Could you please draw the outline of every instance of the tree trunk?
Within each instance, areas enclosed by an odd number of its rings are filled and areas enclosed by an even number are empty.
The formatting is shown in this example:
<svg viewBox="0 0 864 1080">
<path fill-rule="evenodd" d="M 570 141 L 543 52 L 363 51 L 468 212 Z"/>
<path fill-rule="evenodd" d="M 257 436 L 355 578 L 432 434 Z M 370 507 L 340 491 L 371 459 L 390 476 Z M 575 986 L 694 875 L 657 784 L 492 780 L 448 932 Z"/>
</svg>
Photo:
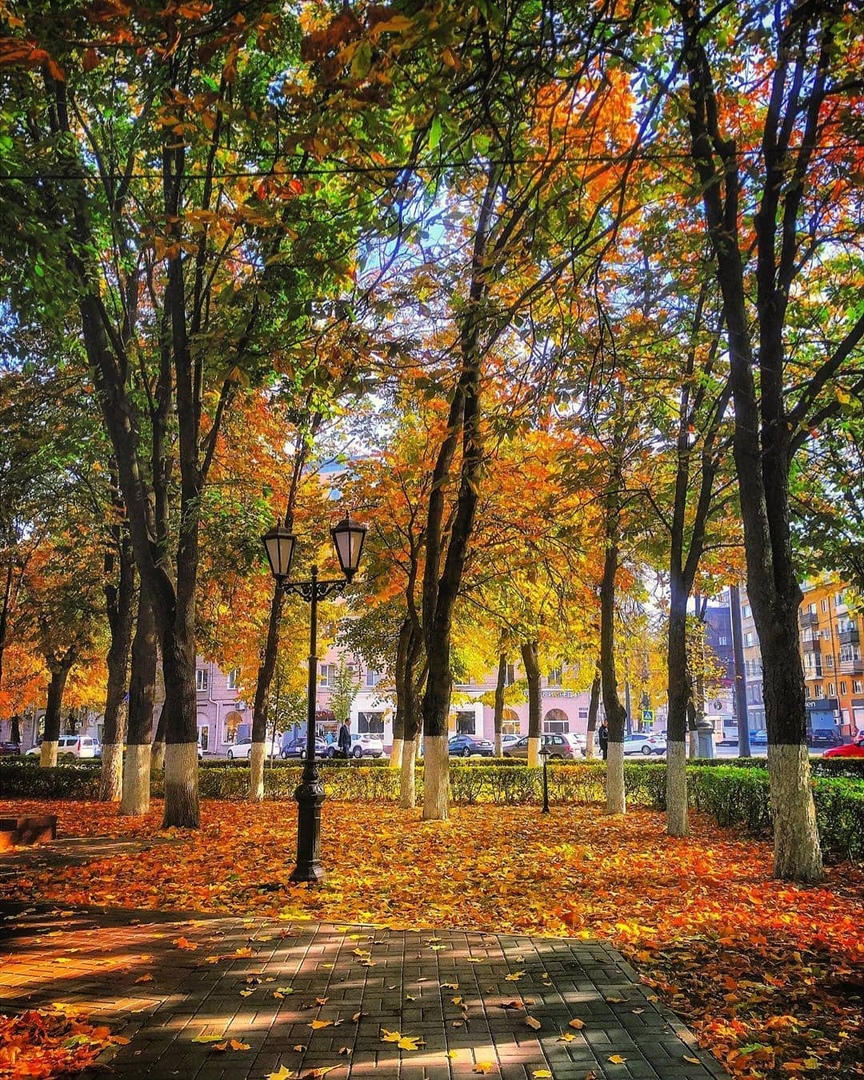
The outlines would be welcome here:
<svg viewBox="0 0 864 1080">
<path fill-rule="evenodd" d="M 399 806 L 404 809 L 413 809 L 416 804 L 416 767 L 417 745 L 416 738 L 402 740 L 402 754 L 400 764 L 401 771 L 400 776 L 400 787 Z"/>
<path fill-rule="evenodd" d="M 597 668 L 591 685 L 587 725 L 585 757 L 589 760 L 594 759 L 596 725 L 598 716 L 601 686 L 601 676 L 599 658 Z"/>
<path fill-rule="evenodd" d="M 689 831 L 686 767 L 686 749 L 687 705 L 690 691 L 687 664 L 686 622 L 688 597 L 684 584 L 677 575 L 673 575 L 670 581 L 670 607 L 667 644 L 668 694 L 666 792 L 667 834 L 673 836 L 687 836 Z"/>
<path fill-rule="evenodd" d="M 126 725 L 127 682 L 134 615 L 134 590 L 135 580 L 134 561 L 126 527 L 121 524 L 113 530 L 116 551 L 109 552 L 105 558 L 106 582 L 105 589 L 107 614 L 111 635 L 111 641 L 107 657 L 107 684 L 103 734 L 102 761 L 99 796 L 100 801 L 119 801 L 122 794 L 123 745 Z M 113 580 L 115 560 L 117 565 L 117 581 Z M 122 509 L 115 505 L 115 513 Z"/>
<path fill-rule="evenodd" d="M 150 800 L 151 742 L 153 738 L 153 721 L 155 701 L 157 658 L 157 635 L 152 609 L 142 584 L 139 599 L 135 635 L 132 645 L 127 733 L 127 750 L 125 755 L 120 814 L 124 816 L 143 816 L 148 812 Z"/>
<path fill-rule="evenodd" d="M 266 646 L 258 673 L 253 710 L 252 736 L 253 744 L 260 742 L 263 746 L 266 740 L 270 693 L 277 662 L 280 630 L 284 597 L 284 591 L 276 584 L 271 599 Z M 249 799 L 253 802 L 258 802 L 264 799 L 264 752 L 257 756 L 254 751 L 250 759 L 250 780 Z M 290 532 L 291 524 L 286 525 Z"/>
<path fill-rule="evenodd" d="M 499 661 L 494 701 L 494 732 L 495 756 L 499 758 L 502 756 L 502 729 L 504 708 L 505 692 L 507 681 L 507 653 L 501 652 L 499 656 Z"/>
<path fill-rule="evenodd" d="M 165 743 L 165 705 L 163 701 L 152 745 L 151 754 L 151 773 L 157 774 L 164 771 L 166 741 Z"/>
<path fill-rule="evenodd" d="M 626 805 L 623 766 L 623 742 L 626 721 L 625 710 L 618 696 L 615 660 L 615 600 L 618 565 L 620 518 L 619 486 L 621 481 L 621 460 L 616 460 L 609 483 L 609 489 L 605 502 L 605 540 L 606 546 L 603 575 L 600 589 L 601 633 L 600 661 L 602 692 L 605 716 L 608 726 L 607 773 L 607 813 L 614 815 L 626 813 Z"/>
<path fill-rule="evenodd" d="M 51 677 L 49 683 L 44 721 L 44 733 L 40 756 L 40 767 L 54 767 L 57 763 L 58 742 L 60 733 L 62 700 L 69 673 L 76 659 L 75 653 L 67 652 L 61 659 L 47 658 Z"/>
<path fill-rule="evenodd" d="M 195 685 L 196 655 L 194 645 L 194 633 L 177 638 L 169 633 L 169 647 L 163 655 L 163 670 L 165 675 L 166 697 L 164 709 L 165 727 L 164 810 L 162 828 L 199 828 L 200 812 L 198 801 L 197 712 Z"/>
<path fill-rule="evenodd" d="M 541 766 L 540 752 L 542 736 L 542 717 L 540 675 L 538 648 L 538 642 L 524 642 L 521 647 L 521 654 L 527 682 L 529 711 L 528 728 L 528 754 L 527 763 L 528 767 L 536 768 Z"/>
</svg>

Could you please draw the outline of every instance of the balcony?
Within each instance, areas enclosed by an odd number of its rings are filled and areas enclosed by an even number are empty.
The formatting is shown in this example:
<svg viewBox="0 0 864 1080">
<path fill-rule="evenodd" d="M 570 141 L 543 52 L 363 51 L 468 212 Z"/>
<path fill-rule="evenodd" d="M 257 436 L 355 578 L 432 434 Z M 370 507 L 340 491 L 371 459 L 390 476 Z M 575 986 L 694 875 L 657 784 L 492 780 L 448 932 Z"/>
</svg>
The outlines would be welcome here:
<svg viewBox="0 0 864 1080">
<path fill-rule="evenodd" d="M 847 675 L 860 675 L 864 674 L 864 659 L 859 658 L 853 659 L 841 659 L 838 665 L 839 673 Z"/>
<path fill-rule="evenodd" d="M 804 652 L 815 653 L 821 653 L 821 643 L 819 637 L 814 637 L 802 641 L 802 647 Z"/>
<path fill-rule="evenodd" d="M 801 611 L 798 616 L 799 620 L 799 626 L 803 628 L 810 627 L 818 627 L 818 613 L 806 611 Z"/>
<path fill-rule="evenodd" d="M 838 639 L 841 644 L 860 644 L 860 633 L 858 627 L 856 626 L 838 632 Z"/>
<path fill-rule="evenodd" d="M 823 675 L 823 671 L 821 663 L 820 663 L 811 668 L 806 666 L 804 667 L 804 676 L 805 680 L 822 679 Z"/>
</svg>

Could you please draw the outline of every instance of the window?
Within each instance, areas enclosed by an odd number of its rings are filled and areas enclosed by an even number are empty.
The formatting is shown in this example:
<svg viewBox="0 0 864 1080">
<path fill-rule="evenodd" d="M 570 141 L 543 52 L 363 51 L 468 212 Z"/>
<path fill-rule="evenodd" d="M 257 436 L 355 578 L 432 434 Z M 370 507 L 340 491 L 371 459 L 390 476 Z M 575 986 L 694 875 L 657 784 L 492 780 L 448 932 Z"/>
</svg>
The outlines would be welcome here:
<svg viewBox="0 0 864 1080">
<path fill-rule="evenodd" d="M 813 615 L 817 615 L 817 608 L 815 602 L 808 605 L 808 609 L 809 613 Z"/>
<path fill-rule="evenodd" d="M 845 593 L 841 591 L 835 594 L 835 607 L 845 607 Z"/>
<path fill-rule="evenodd" d="M 823 598 L 821 602 L 821 611 L 825 614 L 828 610 L 828 602 L 827 598 Z"/>
<path fill-rule="evenodd" d="M 588 709 L 584 709 L 580 708 L 578 712 L 579 719 L 583 719 L 588 720 Z"/>
<path fill-rule="evenodd" d="M 323 663 L 319 665 L 319 686 L 330 688 L 334 686 L 337 675 L 337 665 Z"/>
<path fill-rule="evenodd" d="M 751 617 L 751 608 L 749 604 L 743 604 L 741 610 L 742 618 L 747 619 Z"/>
<path fill-rule="evenodd" d="M 234 668 L 229 674 L 228 673 L 226 687 L 230 690 L 234 690 L 237 688 L 237 684 L 239 673 L 239 669 Z"/>
<path fill-rule="evenodd" d="M 561 685 L 562 677 L 562 669 L 560 665 L 551 669 L 548 674 L 547 681 L 547 686 L 558 687 Z"/>
<path fill-rule="evenodd" d="M 847 685 L 846 681 L 841 680 L 839 685 L 840 687 L 840 694 L 844 696 L 847 692 Z"/>
<path fill-rule="evenodd" d="M 854 693 L 860 693 L 864 692 L 864 682 L 861 680 L 853 680 L 852 687 Z"/>
<path fill-rule="evenodd" d="M 384 730 L 384 722 L 383 713 L 377 712 L 358 712 L 358 734 L 383 734 Z"/>
<path fill-rule="evenodd" d="M 824 657 L 825 667 L 833 669 L 834 665 L 834 659 L 833 655 L 829 654 Z"/>
<path fill-rule="evenodd" d="M 727 636 L 722 635 L 718 637 L 718 645 L 723 646 L 728 646 L 728 640 Z"/>
<path fill-rule="evenodd" d="M 822 684 L 816 684 L 813 689 L 814 698 L 818 699 L 822 699 Z"/>
<path fill-rule="evenodd" d="M 835 694 L 835 683 L 828 683 L 827 690 L 828 697 L 833 697 Z"/>
<path fill-rule="evenodd" d="M 752 647 L 755 642 L 755 636 L 753 632 L 746 632 L 744 642 L 745 647 Z"/>
<path fill-rule="evenodd" d="M 475 714 L 472 710 L 471 712 L 460 712 L 456 714 L 456 732 L 459 734 L 475 734 L 475 725 L 476 721 Z"/>
<path fill-rule="evenodd" d="M 569 724 L 567 721 L 557 720 L 548 720 L 544 722 L 544 730 L 548 733 L 569 733 Z"/>
<path fill-rule="evenodd" d="M 208 690 L 209 686 L 209 673 L 208 669 L 196 669 L 196 692 L 204 692 Z"/>
<path fill-rule="evenodd" d="M 366 687 L 371 689 L 378 685 L 382 678 L 382 673 L 368 669 L 366 670 L 365 681 Z"/>
</svg>

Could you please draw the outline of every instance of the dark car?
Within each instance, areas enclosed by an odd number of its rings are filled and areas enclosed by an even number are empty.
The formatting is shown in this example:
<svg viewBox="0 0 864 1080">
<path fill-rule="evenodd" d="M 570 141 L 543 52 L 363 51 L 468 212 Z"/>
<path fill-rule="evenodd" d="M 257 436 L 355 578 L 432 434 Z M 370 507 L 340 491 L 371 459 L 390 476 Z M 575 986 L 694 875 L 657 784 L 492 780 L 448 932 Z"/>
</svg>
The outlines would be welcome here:
<svg viewBox="0 0 864 1080">
<path fill-rule="evenodd" d="M 813 729 L 807 739 L 808 744 L 815 747 L 822 746 L 833 747 L 839 745 L 842 741 L 833 728 L 822 728 L 818 729 Z"/>
<path fill-rule="evenodd" d="M 307 752 L 307 739 L 306 734 L 292 736 L 286 735 L 283 739 L 280 750 L 280 755 L 283 759 L 294 758 L 305 759 Z M 316 737 L 315 742 L 315 758 L 326 758 L 328 749 L 324 740 Z"/>
<path fill-rule="evenodd" d="M 549 759 L 562 758 L 576 759 L 584 756 L 584 748 L 579 737 L 574 734 L 562 733 L 547 733 L 542 736 L 543 744 L 548 751 Z M 524 736 L 516 742 L 504 748 L 503 753 L 504 757 L 528 758 L 529 736 Z"/>
<path fill-rule="evenodd" d="M 449 752 L 451 756 L 471 757 L 471 756 L 494 757 L 494 746 L 492 742 L 479 736 L 464 734 L 456 734 L 449 739 Z"/>
<path fill-rule="evenodd" d="M 0 743 L 0 756 L 20 755 L 21 751 L 19 742 L 5 741 Z"/>
</svg>

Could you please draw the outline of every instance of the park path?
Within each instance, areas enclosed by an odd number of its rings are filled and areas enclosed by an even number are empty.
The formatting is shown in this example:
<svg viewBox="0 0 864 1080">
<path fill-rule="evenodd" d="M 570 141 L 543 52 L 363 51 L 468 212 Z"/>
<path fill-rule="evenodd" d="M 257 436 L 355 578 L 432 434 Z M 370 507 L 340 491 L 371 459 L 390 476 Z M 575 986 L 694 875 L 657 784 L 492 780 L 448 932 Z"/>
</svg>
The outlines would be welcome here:
<svg viewBox="0 0 864 1080">
<path fill-rule="evenodd" d="M 434 933 L 356 925 L 100 908 L 59 909 L 52 905 L 0 904 L 0 1012 L 12 1013 L 57 1002 L 82 1011 L 129 1042 L 111 1047 L 99 1061 L 121 1080 L 266 1080 L 270 1075 L 355 1080 L 371 1076 L 401 1080 L 465 1080 L 484 1074 L 506 1080 L 631 1078 L 635 1080 L 707 1080 L 727 1075 L 672 1013 L 663 1007 L 618 952 L 603 942 L 443 930 Z M 58 841 L 43 847 L 0 856 L 0 877 L 25 872 L 29 859 L 87 859 L 79 844 Z"/>
</svg>

